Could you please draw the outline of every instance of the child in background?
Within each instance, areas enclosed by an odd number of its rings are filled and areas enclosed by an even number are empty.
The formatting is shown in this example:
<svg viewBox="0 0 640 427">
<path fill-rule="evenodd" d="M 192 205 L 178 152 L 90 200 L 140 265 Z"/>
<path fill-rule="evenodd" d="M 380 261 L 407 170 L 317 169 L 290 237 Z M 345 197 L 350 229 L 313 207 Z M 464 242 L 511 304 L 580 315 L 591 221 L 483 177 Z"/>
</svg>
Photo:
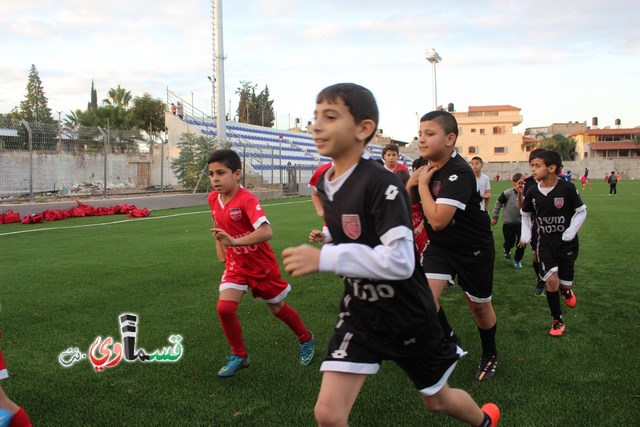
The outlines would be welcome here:
<svg viewBox="0 0 640 427">
<path fill-rule="evenodd" d="M 481 206 L 481 210 L 488 211 L 489 201 L 491 194 L 491 189 L 489 177 L 485 174 L 481 173 L 484 164 L 482 158 L 478 156 L 476 156 L 471 159 L 470 165 L 475 175 L 477 184 L 478 191 L 482 199 Z"/>
<path fill-rule="evenodd" d="M 217 309 L 224 334 L 231 347 L 231 353 L 226 364 L 217 374 L 225 379 L 234 375 L 241 369 L 249 366 L 249 357 L 243 340 L 241 327 L 236 311 L 242 297 L 250 288 L 254 299 L 265 301 L 273 315 L 285 323 L 295 334 L 299 343 L 300 363 L 305 366 L 311 363 L 314 353 L 314 339 L 312 334 L 305 326 L 297 312 L 283 301 L 292 287 L 282 279 L 276 257 L 267 241 L 272 238 L 272 230 L 257 198 L 239 184 L 241 173 L 241 160 L 233 150 L 217 150 L 208 159 L 209 178 L 213 190 L 207 198 L 211 208 L 214 226 L 211 230 L 216 240 L 216 250 L 219 261 L 225 261 L 225 268 L 219 288 L 220 294 Z"/>
<path fill-rule="evenodd" d="M 512 188 L 505 190 L 499 197 L 495 205 L 492 215 L 491 225 L 496 226 L 499 217 L 500 209 L 504 207 L 502 228 L 504 240 L 503 249 L 503 253 L 506 259 L 511 259 L 511 248 L 516 247 L 514 258 L 514 266 L 517 270 L 522 268 L 521 261 L 525 251 L 525 247 L 518 247 L 517 244 L 520 240 L 521 224 L 521 214 L 518 205 L 518 194 L 516 190 L 517 185 L 523 174 L 517 173 L 512 176 Z"/>
<path fill-rule="evenodd" d="M 575 307 L 577 300 L 572 290 L 573 285 L 575 261 L 578 255 L 579 245 L 577 234 L 586 217 L 586 208 L 573 184 L 558 178 L 558 172 L 561 167 L 561 157 L 556 151 L 542 151 L 530 162 L 532 175 L 539 183 L 526 192 L 522 208 L 522 216 L 521 247 L 530 242 L 532 229 L 531 218 L 535 218 L 534 226 L 537 236 L 537 241 L 531 243 L 538 248 L 537 253 L 540 264 L 540 276 L 546 283 L 547 300 L 553 320 L 552 328 L 549 332 L 550 336 L 559 337 L 564 334 L 565 328 L 560 301 L 561 293 L 568 307 Z"/>
</svg>

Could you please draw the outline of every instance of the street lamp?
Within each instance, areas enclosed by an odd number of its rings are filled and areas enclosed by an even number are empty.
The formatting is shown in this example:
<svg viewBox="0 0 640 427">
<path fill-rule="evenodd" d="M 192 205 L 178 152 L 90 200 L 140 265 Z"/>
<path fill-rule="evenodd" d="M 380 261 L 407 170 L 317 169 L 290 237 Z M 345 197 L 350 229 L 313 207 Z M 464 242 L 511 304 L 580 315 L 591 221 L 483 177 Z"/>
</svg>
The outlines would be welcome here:
<svg viewBox="0 0 640 427">
<path fill-rule="evenodd" d="M 434 110 L 438 109 L 437 108 L 437 97 L 436 74 L 436 64 L 442 61 L 442 59 L 438 53 L 433 48 L 430 50 L 426 50 L 425 55 L 426 59 L 432 64 L 433 70 L 433 88 Z"/>
</svg>

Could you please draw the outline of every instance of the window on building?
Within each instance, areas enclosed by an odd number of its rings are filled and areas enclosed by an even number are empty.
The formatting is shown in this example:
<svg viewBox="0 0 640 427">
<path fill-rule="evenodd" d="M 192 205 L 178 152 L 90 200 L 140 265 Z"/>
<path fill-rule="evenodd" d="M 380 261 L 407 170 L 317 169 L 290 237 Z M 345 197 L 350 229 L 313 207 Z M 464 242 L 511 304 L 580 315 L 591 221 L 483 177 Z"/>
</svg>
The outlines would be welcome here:
<svg viewBox="0 0 640 427">
<path fill-rule="evenodd" d="M 473 127 L 471 130 L 471 133 L 475 133 L 476 131 L 475 127 L 474 129 Z"/>
<path fill-rule="evenodd" d="M 468 149 L 468 153 L 471 154 L 475 154 L 477 153 L 476 148 L 475 146 L 470 146 Z"/>
<path fill-rule="evenodd" d="M 479 130 L 480 135 L 481 134 L 485 134 L 485 128 L 484 130 L 483 128 Z"/>
<path fill-rule="evenodd" d="M 501 127 L 495 126 L 497 127 L 493 127 L 493 134 L 500 134 L 504 133 L 503 130 L 503 128 Z"/>
<path fill-rule="evenodd" d="M 506 147 L 494 147 L 494 154 L 505 154 L 506 152 Z"/>
</svg>

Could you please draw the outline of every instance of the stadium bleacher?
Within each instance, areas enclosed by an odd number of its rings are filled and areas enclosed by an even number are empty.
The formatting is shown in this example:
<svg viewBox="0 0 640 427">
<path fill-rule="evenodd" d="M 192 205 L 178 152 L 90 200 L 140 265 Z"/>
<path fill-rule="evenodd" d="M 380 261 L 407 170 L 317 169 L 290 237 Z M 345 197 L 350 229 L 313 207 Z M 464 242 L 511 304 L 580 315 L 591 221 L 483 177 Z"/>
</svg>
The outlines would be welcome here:
<svg viewBox="0 0 640 427">
<path fill-rule="evenodd" d="M 318 166 L 331 160 L 330 158 L 322 156 L 317 152 L 312 135 L 305 133 L 264 127 L 242 123 L 232 122 L 227 122 L 227 137 L 230 141 L 233 149 L 243 156 L 253 170 L 265 178 L 264 172 L 285 170 L 292 166 L 301 171 L 301 181 L 307 180 Z M 217 133 L 216 122 L 210 118 L 194 117 L 185 114 L 184 121 L 203 135 L 215 137 Z M 370 143 L 367 148 L 374 158 L 381 158 L 382 146 Z M 269 174 L 266 174 L 266 181 L 270 181 Z"/>
</svg>

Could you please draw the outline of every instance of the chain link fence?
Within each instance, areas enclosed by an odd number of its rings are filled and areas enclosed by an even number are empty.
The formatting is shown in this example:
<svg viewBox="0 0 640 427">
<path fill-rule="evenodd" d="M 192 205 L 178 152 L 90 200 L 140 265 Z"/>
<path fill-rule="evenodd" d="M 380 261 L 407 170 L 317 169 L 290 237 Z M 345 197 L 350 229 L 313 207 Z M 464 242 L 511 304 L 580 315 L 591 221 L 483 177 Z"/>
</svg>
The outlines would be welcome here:
<svg viewBox="0 0 640 427">
<path fill-rule="evenodd" d="M 0 118 L 0 201 L 8 202 L 31 201 L 41 201 L 52 198 L 119 195 L 123 194 L 164 191 L 163 187 L 152 186 L 152 142 L 149 136 L 135 131 L 123 131 L 106 128 L 81 126 L 71 129 L 58 123 L 44 124 Z M 161 175 L 160 183 L 165 169 L 155 171 Z"/>
</svg>

